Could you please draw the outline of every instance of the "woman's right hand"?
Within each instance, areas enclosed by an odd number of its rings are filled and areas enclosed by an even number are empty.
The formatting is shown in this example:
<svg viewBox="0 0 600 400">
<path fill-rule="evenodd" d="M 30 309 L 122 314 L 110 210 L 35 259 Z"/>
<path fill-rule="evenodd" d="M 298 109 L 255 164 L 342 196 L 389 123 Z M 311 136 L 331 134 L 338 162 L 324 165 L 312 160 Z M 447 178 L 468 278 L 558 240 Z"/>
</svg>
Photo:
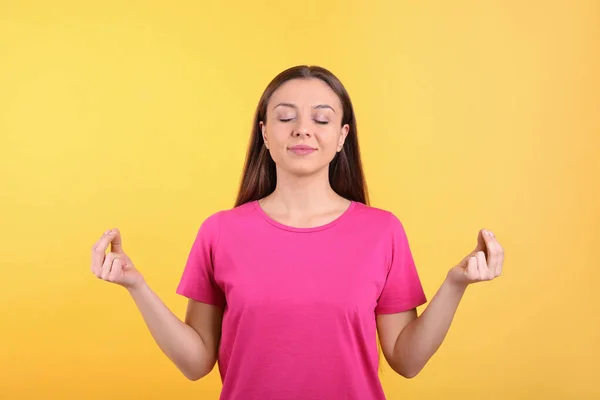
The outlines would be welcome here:
<svg viewBox="0 0 600 400">
<path fill-rule="evenodd" d="M 97 277 L 106 281 L 118 284 L 128 289 L 134 288 L 144 282 L 142 275 L 134 266 L 130 258 L 123 252 L 121 235 L 118 229 L 113 229 L 105 232 L 92 248 L 92 255 L 91 270 Z M 111 246 L 111 250 L 107 255 L 106 253 L 109 243 Z"/>
</svg>

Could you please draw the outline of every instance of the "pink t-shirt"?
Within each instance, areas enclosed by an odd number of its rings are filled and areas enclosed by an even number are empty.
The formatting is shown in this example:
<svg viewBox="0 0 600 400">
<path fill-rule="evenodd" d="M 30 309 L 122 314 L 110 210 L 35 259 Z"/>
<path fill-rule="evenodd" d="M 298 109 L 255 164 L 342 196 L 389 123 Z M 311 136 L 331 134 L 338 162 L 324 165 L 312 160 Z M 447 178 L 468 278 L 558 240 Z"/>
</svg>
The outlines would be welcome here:
<svg viewBox="0 0 600 400">
<path fill-rule="evenodd" d="M 218 212 L 208 217 L 201 226 L 191 249 L 177 292 L 191 299 L 225 308 L 222 326 L 222 337 L 218 354 L 218 364 L 223 384 L 221 399 L 226 400 L 350 400 L 372 400 L 385 398 L 378 376 L 379 353 L 376 336 L 376 314 L 403 312 L 424 304 L 426 300 L 402 224 L 394 214 L 353 201 L 347 211 L 334 221 L 320 227 L 298 228 L 286 226 L 270 218 L 255 200 L 241 206 Z"/>
</svg>

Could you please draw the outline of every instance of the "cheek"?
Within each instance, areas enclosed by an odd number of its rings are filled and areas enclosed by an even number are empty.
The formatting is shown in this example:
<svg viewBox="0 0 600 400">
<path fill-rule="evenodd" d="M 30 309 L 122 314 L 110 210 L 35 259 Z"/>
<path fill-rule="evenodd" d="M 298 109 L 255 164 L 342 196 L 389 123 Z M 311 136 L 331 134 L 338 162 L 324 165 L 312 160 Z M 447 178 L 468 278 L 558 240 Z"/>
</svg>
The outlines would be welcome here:
<svg viewBox="0 0 600 400">
<path fill-rule="evenodd" d="M 335 152 L 339 144 L 340 136 L 337 131 L 330 131 L 326 132 L 322 132 L 316 135 L 316 138 L 322 150 L 326 153 Z"/>
<path fill-rule="evenodd" d="M 275 149 L 285 145 L 288 137 L 290 134 L 279 127 L 273 127 L 267 130 L 267 139 L 270 148 Z"/>
</svg>

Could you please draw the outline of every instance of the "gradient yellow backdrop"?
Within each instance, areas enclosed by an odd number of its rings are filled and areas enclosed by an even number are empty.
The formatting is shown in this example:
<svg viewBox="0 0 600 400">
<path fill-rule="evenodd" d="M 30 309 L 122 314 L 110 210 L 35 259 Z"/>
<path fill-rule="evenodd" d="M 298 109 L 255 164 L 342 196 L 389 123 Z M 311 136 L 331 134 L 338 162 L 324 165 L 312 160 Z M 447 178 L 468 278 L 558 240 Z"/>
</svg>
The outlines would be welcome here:
<svg viewBox="0 0 600 400">
<path fill-rule="evenodd" d="M 385 366 L 380 374 L 389 399 L 600 399 L 598 360 L 600 355 L 599 279 L 600 205 L 600 3 L 596 1 L 339 1 L 135 2 L 0 1 L 0 325 L 0 399 L 217 399 L 221 385 L 217 371 L 197 382 L 188 382 L 157 348 L 126 290 L 94 278 L 89 269 L 90 249 L 101 233 L 114 226 L 122 229 L 125 248 L 152 287 L 177 315 L 184 316 L 186 300 L 174 292 L 198 226 L 210 213 L 233 205 L 254 109 L 263 88 L 274 75 L 293 64 L 316 64 L 330 68 L 345 83 L 355 104 L 366 172 L 374 206 L 393 210 L 404 222 L 428 297 L 432 297 L 450 268 L 474 247 L 479 228 L 493 229 L 506 249 L 505 273 L 498 280 L 469 287 L 445 343 L 418 377 L 406 381 Z"/>
</svg>

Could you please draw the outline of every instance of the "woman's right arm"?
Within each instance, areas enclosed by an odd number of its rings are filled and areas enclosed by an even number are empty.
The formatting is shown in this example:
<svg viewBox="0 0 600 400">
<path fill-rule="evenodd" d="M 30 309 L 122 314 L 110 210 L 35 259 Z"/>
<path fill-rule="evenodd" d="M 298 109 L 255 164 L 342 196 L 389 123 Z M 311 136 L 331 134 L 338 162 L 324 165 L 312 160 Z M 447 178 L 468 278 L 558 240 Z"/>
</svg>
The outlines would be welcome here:
<svg viewBox="0 0 600 400">
<path fill-rule="evenodd" d="M 202 303 L 190 299 L 188 303 L 185 322 L 183 322 L 175 315 L 169 309 L 145 282 L 135 287 L 130 288 L 129 291 L 154 339 L 163 352 L 189 380 L 197 380 L 207 375 L 216 366 L 218 347 L 220 341 L 223 310 L 215 306 Z"/>
<path fill-rule="evenodd" d="M 128 289 L 155 341 L 163 352 L 189 380 L 197 380 L 208 374 L 215 366 L 221 334 L 221 327 L 223 312 L 221 308 L 189 299 L 185 320 L 181 321 L 162 301 L 151 289 L 122 248 L 121 233 L 116 229 L 105 232 L 92 248 L 92 272 L 99 278 L 122 286 Z M 105 254 L 110 243 L 111 249 L 110 253 Z"/>
</svg>

